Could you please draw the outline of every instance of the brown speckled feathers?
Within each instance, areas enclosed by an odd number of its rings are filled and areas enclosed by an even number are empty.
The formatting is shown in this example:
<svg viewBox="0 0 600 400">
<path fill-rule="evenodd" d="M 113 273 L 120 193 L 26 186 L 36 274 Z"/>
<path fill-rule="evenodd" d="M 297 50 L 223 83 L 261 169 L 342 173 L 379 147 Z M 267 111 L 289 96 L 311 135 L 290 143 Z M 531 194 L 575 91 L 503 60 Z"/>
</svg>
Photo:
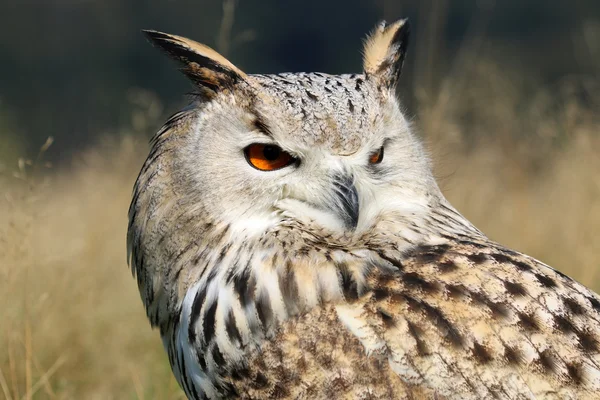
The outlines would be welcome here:
<svg viewBox="0 0 600 400">
<path fill-rule="evenodd" d="M 600 387 L 598 364 L 600 303 L 597 296 L 570 279 L 530 258 L 488 242 L 451 242 L 443 245 L 418 247 L 391 270 L 374 269 L 369 277 L 371 288 L 367 294 L 347 304 L 316 309 L 296 320 L 286 323 L 273 340 L 252 356 L 249 370 L 243 372 L 252 383 L 231 381 L 243 398 L 273 398 L 422 399 L 427 398 L 496 399 L 543 398 L 570 399 L 597 398 Z M 360 321 L 365 340 L 381 345 L 367 357 L 364 344 L 339 321 L 339 314 L 349 311 Z"/>
</svg>

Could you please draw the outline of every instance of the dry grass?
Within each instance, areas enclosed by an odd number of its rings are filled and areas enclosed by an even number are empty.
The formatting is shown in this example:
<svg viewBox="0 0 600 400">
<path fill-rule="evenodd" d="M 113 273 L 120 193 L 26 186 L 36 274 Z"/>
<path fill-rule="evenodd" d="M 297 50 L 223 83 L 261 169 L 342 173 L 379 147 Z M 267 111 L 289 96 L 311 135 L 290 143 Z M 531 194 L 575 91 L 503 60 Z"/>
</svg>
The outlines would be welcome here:
<svg viewBox="0 0 600 400">
<path fill-rule="evenodd" d="M 0 344 L 7 352 L 0 352 L 0 386 L 7 399 L 31 398 L 36 390 L 34 398 L 173 398 L 179 391 L 168 367 L 157 332 L 151 331 L 145 317 L 136 286 L 126 265 L 125 249 L 126 216 L 131 187 L 146 143 L 128 138 L 116 143 L 104 144 L 99 150 L 81 155 L 72 170 L 58 173 L 52 177 L 50 184 L 28 180 L 12 187 L 2 202 L 0 245 L 0 307 L 3 321 L 0 330 Z"/>
<path fill-rule="evenodd" d="M 422 106 L 420 127 L 432 151 L 440 186 L 452 204 L 492 239 L 533 256 L 566 273 L 595 290 L 600 292 L 600 249 L 597 244 L 600 237 L 600 131 L 600 82 L 580 77 L 569 77 L 550 87 L 529 87 L 513 75 L 516 71 L 503 71 L 497 66 L 481 60 L 467 76 L 448 77 L 449 82 L 464 80 L 468 83 L 448 96 L 449 100 Z M 443 88 L 439 97 L 445 97 Z"/>
<path fill-rule="evenodd" d="M 135 285 L 125 261 L 126 214 L 133 182 L 147 149 L 145 141 L 134 134 L 101 144 L 77 157 L 71 169 L 31 175 L 32 167 L 25 165 L 19 179 L 8 176 L 0 184 L 0 348 L 0 387 L 0 393 L 8 399 L 53 398 L 63 399 L 182 398 L 170 371 L 157 333 L 149 329 Z M 458 90 L 453 77 L 435 100 L 422 105 L 418 126 L 433 149 L 441 184 L 451 201 L 492 238 L 535 256 L 598 290 L 600 272 L 598 246 L 600 219 L 600 125 L 589 102 L 582 104 L 576 95 L 560 87 L 525 93 L 494 66 L 483 64 L 472 72 L 469 84 Z M 139 130 L 150 130 L 139 115 L 133 121 Z"/>
</svg>

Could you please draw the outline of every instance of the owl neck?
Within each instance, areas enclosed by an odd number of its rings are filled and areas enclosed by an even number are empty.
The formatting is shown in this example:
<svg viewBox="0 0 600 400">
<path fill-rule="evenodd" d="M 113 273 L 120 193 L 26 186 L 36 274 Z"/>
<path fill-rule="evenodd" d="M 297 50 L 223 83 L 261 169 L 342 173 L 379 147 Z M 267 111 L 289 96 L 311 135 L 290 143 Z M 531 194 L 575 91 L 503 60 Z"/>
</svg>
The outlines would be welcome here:
<svg viewBox="0 0 600 400">
<path fill-rule="evenodd" d="M 196 283 L 186 289 L 180 304 L 163 335 L 175 374 L 181 380 L 191 368 L 198 373 L 201 390 L 221 394 L 227 391 L 227 377 L 242 369 L 249 353 L 259 349 L 262 342 L 275 334 L 282 323 L 326 304 L 352 303 L 373 290 L 371 279 L 373 273 L 395 276 L 401 269 L 403 260 L 412 248 L 442 245 L 450 239 L 459 239 L 463 236 L 484 236 L 442 198 L 440 202 L 414 221 L 410 218 L 382 220 L 373 232 L 343 244 L 322 237 L 320 243 L 310 230 L 293 224 L 284 225 L 269 235 L 254 239 L 232 240 L 228 227 L 213 227 L 218 233 L 197 256 L 203 259 L 202 272 L 187 271 L 185 280 Z"/>
</svg>

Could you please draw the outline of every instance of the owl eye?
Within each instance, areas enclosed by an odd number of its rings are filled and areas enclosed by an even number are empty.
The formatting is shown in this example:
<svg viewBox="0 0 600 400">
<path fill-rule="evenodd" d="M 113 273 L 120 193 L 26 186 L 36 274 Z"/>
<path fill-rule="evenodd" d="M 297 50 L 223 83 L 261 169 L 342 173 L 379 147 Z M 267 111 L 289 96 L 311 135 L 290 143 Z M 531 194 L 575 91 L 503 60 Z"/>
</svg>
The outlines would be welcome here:
<svg viewBox="0 0 600 400">
<path fill-rule="evenodd" d="M 271 171 L 283 168 L 295 162 L 296 159 L 276 145 L 255 143 L 248 146 L 244 149 L 244 153 L 249 164 L 255 168 L 262 171 Z"/>
<path fill-rule="evenodd" d="M 382 145 L 376 152 L 372 153 L 369 157 L 369 163 L 372 164 L 378 164 L 382 162 L 384 155 L 384 148 Z"/>
</svg>

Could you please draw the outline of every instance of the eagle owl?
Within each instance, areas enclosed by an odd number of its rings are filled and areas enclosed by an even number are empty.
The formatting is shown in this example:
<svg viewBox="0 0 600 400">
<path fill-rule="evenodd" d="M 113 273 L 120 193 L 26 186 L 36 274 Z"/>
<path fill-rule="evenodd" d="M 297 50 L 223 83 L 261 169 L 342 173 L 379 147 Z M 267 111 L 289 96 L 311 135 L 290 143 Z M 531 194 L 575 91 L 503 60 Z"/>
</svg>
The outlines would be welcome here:
<svg viewBox="0 0 600 400">
<path fill-rule="evenodd" d="M 600 297 L 582 285 L 537 260 L 492 242 L 447 202 L 433 178 L 428 158 L 402 111 L 394 92 L 407 49 L 409 26 L 406 20 L 379 24 L 365 42 L 362 74 L 287 73 L 249 76 L 211 48 L 182 37 L 152 31 L 146 32 L 151 41 L 183 65 L 183 71 L 198 88 L 192 104 L 170 118 L 151 141 L 151 149 L 137 180 L 129 213 L 128 245 L 130 261 L 151 326 L 158 327 L 174 374 L 189 399 L 245 398 L 326 399 L 600 399 Z"/>
</svg>

